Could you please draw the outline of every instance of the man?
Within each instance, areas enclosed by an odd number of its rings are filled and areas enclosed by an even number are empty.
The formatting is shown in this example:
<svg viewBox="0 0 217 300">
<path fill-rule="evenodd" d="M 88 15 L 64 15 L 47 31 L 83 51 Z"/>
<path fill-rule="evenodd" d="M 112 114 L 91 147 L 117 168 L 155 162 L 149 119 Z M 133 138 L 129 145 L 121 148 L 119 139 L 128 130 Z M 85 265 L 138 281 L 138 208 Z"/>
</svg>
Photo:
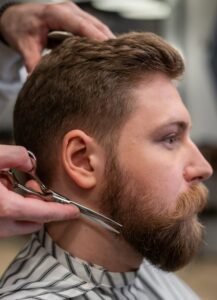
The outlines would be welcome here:
<svg viewBox="0 0 217 300">
<path fill-rule="evenodd" d="M 212 174 L 212 169 L 190 138 L 189 133 L 191 125 L 190 117 L 183 104 L 172 80 L 181 75 L 184 68 L 182 59 L 176 50 L 154 34 L 146 33 L 129 33 L 116 39 L 99 42 L 81 38 L 68 39 L 50 54 L 46 56 L 28 79 L 18 98 L 14 115 L 15 141 L 35 153 L 38 163 L 37 173 L 44 183 L 56 191 L 98 212 L 102 213 L 124 225 L 119 235 L 112 233 L 88 219 L 82 217 L 75 220 L 48 224 L 43 232 L 33 236 L 31 241 L 18 256 L 2 278 L 0 294 L 0 299 L 194 299 L 199 299 L 171 275 L 159 270 L 174 271 L 188 263 L 197 250 L 202 238 L 202 227 L 197 218 L 198 214 L 206 204 L 207 192 L 201 181 L 206 179 Z M 144 257 L 145 262 L 138 271 Z"/>
<path fill-rule="evenodd" d="M 77 5 L 69 1 L 39 1 L 45 3 L 31 3 L 31 1 L 14 1 L 0 0 L 0 35 L 4 41 L 9 45 L 0 42 L 0 110 L 1 112 L 0 123 L 1 130 L 5 120 L 11 119 L 5 117 L 5 106 L 11 107 L 22 85 L 20 74 L 20 66 L 21 68 L 20 56 L 11 47 L 18 51 L 22 56 L 23 60 L 28 72 L 32 72 L 35 66 L 40 60 L 42 51 L 46 46 L 48 32 L 54 30 L 65 30 L 75 34 L 98 40 L 102 40 L 114 37 L 108 27 L 94 17 L 80 9 Z M 67 208 L 55 203 L 48 203 L 30 198 L 26 199 L 20 195 L 17 195 L 8 189 L 8 185 L 3 182 L 0 175 L 0 238 L 13 235 L 27 234 L 40 229 L 44 222 L 71 219 L 78 215 L 78 210 L 72 206 Z M 26 148 L 15 146 L 0 145 L 0 169 L 16 167 L 24 171 L 29 171 L 32 167 Z"/>
</svg>

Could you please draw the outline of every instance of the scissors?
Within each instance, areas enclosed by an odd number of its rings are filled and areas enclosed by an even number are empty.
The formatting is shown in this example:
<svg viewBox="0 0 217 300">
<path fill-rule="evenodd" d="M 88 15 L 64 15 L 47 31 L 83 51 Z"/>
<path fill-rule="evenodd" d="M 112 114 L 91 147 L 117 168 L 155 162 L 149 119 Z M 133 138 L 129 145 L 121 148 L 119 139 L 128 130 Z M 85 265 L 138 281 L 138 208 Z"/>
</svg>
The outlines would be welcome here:
<svg viewBox="0 0 217 300">
<path fill-rule="evenodd" d="M 0 175 L 5 176 L 10 182 L 13 186 L 14 189 L 17 189 L 29 195 L 34 195 L 39 197 L 47 201 L 51 201 L 63 204 L 73 205 L 79 208 L 80 212 L 85 216 L 96 222 L 105 228 L 119 235 L 122 225 L 104 215 L 97 212 L 74 201 L 73 201 L 66 197 L 60 194 L 45 186 L 36 174 L 36 163 L 37 161 L 35 155 L 31 151 L 27 151 L 32 161 L 34 166 L 32 170 L 28 172 L 21 172 L 21 174 L 28 175 L 38 183 L 40 187 L 41 192 L 36 191 L 30 188 L 27 188 L 21 181 L 17 175 L 19 171 L 13 168 L 8 170 L 4 170 L 0 171 Z"/>
</svg>

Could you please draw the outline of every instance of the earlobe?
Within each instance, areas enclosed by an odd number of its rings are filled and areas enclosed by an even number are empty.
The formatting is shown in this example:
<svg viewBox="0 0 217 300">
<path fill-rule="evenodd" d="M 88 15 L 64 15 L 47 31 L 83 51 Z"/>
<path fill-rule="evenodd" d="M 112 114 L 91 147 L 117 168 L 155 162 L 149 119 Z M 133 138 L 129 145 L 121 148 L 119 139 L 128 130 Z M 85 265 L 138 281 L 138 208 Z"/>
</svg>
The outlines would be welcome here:
<svg viewBox="0 0 217 300">
<path fill-rule="evenodd" d="M 65 135 L 63 140 L 62 151 L 62 156 L 63 166 L 67 174 L 70 178 L 79 188 L 86 189 L 91 189 L 95 187 L 96 183 L 96 170 L 94 164 L 94 160 L 92 159 L 96 153 L 94 153 L 93 141 L 91 137 L 90 137 L 80 130 L 72 130 Z"/>
</svg>

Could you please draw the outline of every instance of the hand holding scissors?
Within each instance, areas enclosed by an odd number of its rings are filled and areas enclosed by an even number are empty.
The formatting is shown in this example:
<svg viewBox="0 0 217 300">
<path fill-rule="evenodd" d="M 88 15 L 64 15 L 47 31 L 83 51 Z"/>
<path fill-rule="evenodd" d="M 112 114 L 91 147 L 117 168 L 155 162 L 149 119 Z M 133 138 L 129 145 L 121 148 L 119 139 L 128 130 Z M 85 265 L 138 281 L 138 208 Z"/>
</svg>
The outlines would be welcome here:
<svg viewBox="0 0 217 300">
<path fill-rule="evenodd" d="M 0 238 L 10 236 L 27 234 L 39 230 L 45 222 L 59 221 L 72 219 L 78 217 L 80 214 L 78 208 L 72 205 L 68 206 L 59 204 L 54 202 L 48 202 L 41 199 L 36 199 L 29 194 L 25 196 L 19 195 L 12 190 L 12 182 L 9 180 L 8 173 L 10 169 L 16 169 L 23 172 L 27 172 L 33 168 L 33 164 L 26 149 L 19 146 L 0 145 L 0 172 L 1 170 L 0 179 Z"/>
</svg>

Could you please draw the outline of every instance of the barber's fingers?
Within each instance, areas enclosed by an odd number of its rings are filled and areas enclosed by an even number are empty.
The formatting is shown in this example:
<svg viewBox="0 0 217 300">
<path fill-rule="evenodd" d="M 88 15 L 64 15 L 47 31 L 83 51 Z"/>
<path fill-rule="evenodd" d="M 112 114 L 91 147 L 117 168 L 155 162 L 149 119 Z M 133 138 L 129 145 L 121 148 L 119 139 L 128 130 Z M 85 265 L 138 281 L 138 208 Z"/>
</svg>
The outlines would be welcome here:
<svg viewBox="0 0 217 300">
<path fill-rule="evenodd" d="M 97 31 L 101 34 L 100 38 L 101 37 L 103 36 L 104 39 L 112 38 L 116 37 L 115 36 L 109 28 L 109 27 L 102 22 L 98 19 L 90 14 L 84 11 L 78 7 L 77 6 L 77 11 L 79 16 L 86 22 L 88 28 L 88 25 L 94 26 L 92 27 L 97 33 Z"/>
<path fill-rule="evenodd" d="M 8 237 L 13 236 L 29 234 L 40 230 L 42 228 L 43 224 L 36 223 L 32 222 L 22 221 L 4 220 L 1 220 L 0 218 L 0 238 Z"/>
<path fill-rule="evenodd" d="M 22 171 L 27 171 L 31 170 L 33 166 L 30 158 L 27 151 L 24 147 L 18 146 L 16 146 L 0 145 L 0 170 L 7 168 L 16 168 Z"/>
<path fill-rule="evenodd" d="M 108 39 L 109 38 L 115 38 L 115 36 L 109 28 L 109 27 L 102 22 L 98 19 L 90 14 L 82 10 L 80 10 L 80 16 L 85 20 L 91 23 L 98 31 L 104 35 L 104 38 Z"/>
<path fill-rule="evenodd" d="M 50 202 L 45 201 L 40 199 L 36 199 L 32 197 L 24 197 L 15 193 L 11 191 L 7 190 L 7 188 L 0 184 L 0 220 L 4 220 L 4 219 L 16 221 L 18 220 L 23 221 L 28 221 L 40 223 L 45 223 L 55 221 L 59 221 L 72 219 L 78 217 L 80 213 L 77 207 L 70 205 L 66 205 Z"/>
<path fill-rule="evenodd" d="M 77 18 L 77 22 L 74 27 L 74 33 L 80 36 L 91 38 L 97 40 L 102 41 L 106 39 L 108 39 L 107 35 L 106 35 L 97 28 L 91 23 L 88 23 L 84 18 L 80 17 L 79 18 L 78 20 Z M 70 31 L 70 28 L 69 29 Z"/>
<path fill-rule="evenodd" d="M 59 4 L 55 5 L 49 5 L 47 6 L 44 14 L 44 18 L 47 22 L 48 26 L 51 30 L 63 30 L 68 31 L 81 36 L 85 36 L 92 39 L 103 40 L 114 37 L 114 36 L 107 26 L 97 19 L 89 14 L 85 12 L 81 9 L 75 4 L 69 1 L 69 2 Z"/>
</svg>

